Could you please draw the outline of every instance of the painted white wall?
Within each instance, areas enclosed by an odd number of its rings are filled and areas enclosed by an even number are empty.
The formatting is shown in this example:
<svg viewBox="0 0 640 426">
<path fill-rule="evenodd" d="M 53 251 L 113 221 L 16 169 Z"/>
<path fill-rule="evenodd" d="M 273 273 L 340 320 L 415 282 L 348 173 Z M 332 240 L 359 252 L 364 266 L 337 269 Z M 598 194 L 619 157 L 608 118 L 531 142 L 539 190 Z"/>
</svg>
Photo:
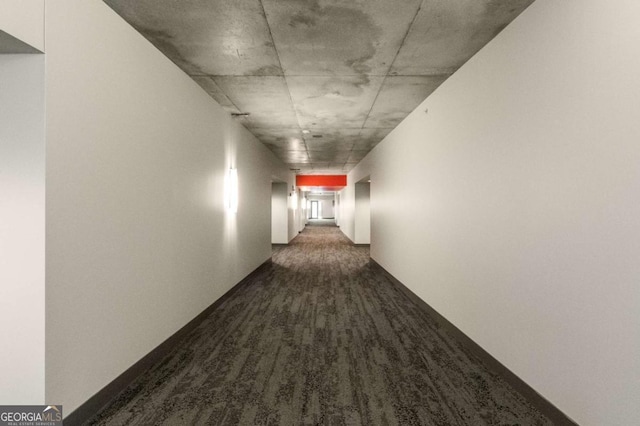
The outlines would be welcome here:
<svg viewBox="0 0 640 426">
<path fill-rule="evenodd" d="M 294 200 L 296 212 L 297 228 L 298 232 L 302 231 L 306 225 L 306 211 L 302 209 L 303 199 L 303 192 L 298 188 L 295 189 L 296 196 Z"/>
<path fill-rule="evenodd" d="M 288 170 L 276 157 L 272 157 L 276 160 L 273 166 L 275 172 L 273 177 L 276 182 L 286 182 L 286 210 L 285 215 L 287 223 L 287 243 L 297 236 L 300 229 L 300 222 L 303 218 L 304 213 L 300 201 L 296 207 L 291 201 L 289 195 L 292 191 L 291 188 L 295 188 L 296 179 L 296 175 Z M 303 194 L 299 193 L 300 197 Z"/>
<path fill-rule="evenodd" d="M 330 198 L 332 199 L 324 199 L 318 200 L 319 202 L 319 210 L 322 217 L 322 218 L 326 219 L 330 219 L 335 217 L 333 203 L 333 197 Z"/>
<path fill-rule="evenodd" d="M 340 214 L 339 212 L 340 220 L 340 229 L 352 242 L 355 241 L 355 182 L 351 182 L 350 173 L 347 177 L 347 186 L 339 192 L 340 196 Z"/>
<path fill-rule="evenodd" d="M 308 199 L 314 201 L 318 201 L 318 210 L 320 218 L 329 219 L 335 219 L 335 209 L 334 207 L 335 197 L 333 194 L 329 195 L 319 194 L 309 194 Z M 306 214 L 309 219 L 311 213 L 310 208 Z"/>
<path fill-rule="evenodd" d="M 46 24 L 47 149 L 46 272 L 47 276 L 46 399 L 64 405 L 68 414 L 198 314 L 271 256 L 271 178 L 275 175 L 288 177 L 290 171 L 245 129 L 236 123 L 196 84 L 102 2 L 97 0 L 63 0 L 47 3 Z M 239 205 L 237 214 L 227 213 L 223 205 L 223 178 L 229 167 L 237 167 L 239 178 Z"/>
<path fill-rule="evenodd" d="M 45 0 L 0 0 L 0 30 L 1 30 L 43 52 L 44 50 L 44 18 Z"/>
<path fill-rule="evenodd" d="M 298 235 L 298 234 L 304 226 L 304 213 L 301 207 L 301 192 L 295 188 L 295 175 L 291 173 L 287 186 L 287 194 L 288 222 L 288 240 L 289 242 Z M 297 192 L 297 200 L 292 199 L 291 193 Z"/>
<path fill-rule="evenodd" d="M 2 339 L 2 349 L 0 353 L 0 400 L 2 404 L 44 404 L 44 387 L 45 325 L 44 321 L 45 281 L 44 261 L 45 251 L 45 210 L 44 75 L 44 57 L 40 55 L 0 55 L 0 335 Z"/>
<path fill-rule="evenodd" d="M 356 183 L 354 190 L 355 195 L 354 216 L 354 242 L 357 244 L 370 244 L 370 183 L 366 182 Z"/>
<path fill-rule="evenodd" d="M 272 227 L 271 236 L 273 244 L 286 244 L 289 242 L 288 233 L 288 217 L 287 194 L 287 190 L 288 184 L 285 182 L 272 182 L 272 200 L 271 209 Z"/>
<path fill-rule="evenodd" d="M 289 242 L 298 235 L 299 231 L 298 226 L 299 228 L 299 213 L 294 210 L 293 208 L 289 208 L 288 212 L 289 224 L 289 231 L 288 238 Z"/>
<path fill-rule="evenodd" d="M 298 202 L 299 232 L 302 232 L 306 226 L 308 220 L 307 215 L 307 210 L 303 208 L 304 203 L 305 199 L 304 191 L 298 188 L 297 190 L 298 196 Z"/>
<path fill-rule="evenodd" d="M 301 207 L 302 229 L 304 229 L 304 228 L 308 222 L 310 214 L 310 210 L 309 197 L 310 194 L 309 191 L 300 191 L 302 198 L 300 206 Z"/>
<path fill-rule="evenodd" d="M 372 181 L 372 257 L 520 377 L 582 425 L 635 425 L 640 417 L 640 321 L 639 253 L 640 241 L 640 85 L 637 80 L 640 73 L 640 2 L 621 0 L 614 5 L 604 0 L 538 0 L 437 90 L 349 174 L 349 187 L 343 191 L 343 207 L 357 181 L 370 174 Z M 348 206 L 342 217 L 353 213 Z"/>
</svg>

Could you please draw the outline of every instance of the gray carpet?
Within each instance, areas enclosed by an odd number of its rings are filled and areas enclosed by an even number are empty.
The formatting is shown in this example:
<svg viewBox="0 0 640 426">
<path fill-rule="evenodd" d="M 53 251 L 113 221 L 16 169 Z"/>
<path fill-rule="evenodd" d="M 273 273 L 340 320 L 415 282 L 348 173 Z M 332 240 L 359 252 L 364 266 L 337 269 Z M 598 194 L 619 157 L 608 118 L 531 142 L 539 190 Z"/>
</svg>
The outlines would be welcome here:
<svg viewBox="0 0 640 426">
<path fill-rule="evenodd" d="M 275 248 L 272 263 L 252 282 L 242 287 L 223 303 L 171 354 L 141 377 L 89 423 L 103 425 L 409 425 L 548 425 L 553 424 L 452 337 L 438 327 L 432 318 L 369 264 L 369 247 L 354 247 L 335 226 L 308 226 L 290 245 Z"/>
</svg>

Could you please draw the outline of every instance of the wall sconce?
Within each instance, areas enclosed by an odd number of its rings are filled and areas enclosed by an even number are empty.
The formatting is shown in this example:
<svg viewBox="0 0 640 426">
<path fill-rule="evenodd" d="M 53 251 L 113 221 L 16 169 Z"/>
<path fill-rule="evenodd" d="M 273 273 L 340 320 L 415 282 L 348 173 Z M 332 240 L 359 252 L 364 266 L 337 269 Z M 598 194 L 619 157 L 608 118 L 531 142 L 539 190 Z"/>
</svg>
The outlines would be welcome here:
<svg viewBox="0 0 640 426">
<path fill-rule="evenodd" d="M 227 172 L 226 180 L 225 197 L 225 206 L 227 210 L 231 213 L 237 213 L 238 207 L 238 178 L 237 169 L 233 168 L 229 168 Z"/>
</svg>

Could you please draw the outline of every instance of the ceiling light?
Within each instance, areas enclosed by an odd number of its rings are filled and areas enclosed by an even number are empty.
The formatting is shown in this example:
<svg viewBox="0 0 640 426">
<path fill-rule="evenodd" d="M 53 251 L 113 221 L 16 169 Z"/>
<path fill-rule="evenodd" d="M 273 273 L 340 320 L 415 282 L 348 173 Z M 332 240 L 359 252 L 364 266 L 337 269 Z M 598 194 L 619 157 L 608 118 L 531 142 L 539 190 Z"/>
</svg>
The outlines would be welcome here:
<svg viewBox="0 0 640 426">
<path fill-rule="evenodd" d="M 305 134 L 309 134 L 310 132 L 309 130 L 305 129 L 301 131 L 303 132 L 301 133 Z"/>
</svg>

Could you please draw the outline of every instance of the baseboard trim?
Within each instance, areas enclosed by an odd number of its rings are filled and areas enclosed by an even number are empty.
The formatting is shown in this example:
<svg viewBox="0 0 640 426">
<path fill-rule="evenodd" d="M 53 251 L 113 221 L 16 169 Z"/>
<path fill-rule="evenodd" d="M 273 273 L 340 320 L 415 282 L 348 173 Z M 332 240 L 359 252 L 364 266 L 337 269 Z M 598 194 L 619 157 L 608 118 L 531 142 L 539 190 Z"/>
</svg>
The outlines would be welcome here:
<svg viewBox="0 0 640 426">
<path fill-rule="evenodd" d="M 483 361 L 487 367 L 499 374 L 506 382 L 524 397 L 543 414 L 549 418 L 555 425 L 564 426 L 577 426 L 578 424 L 570 418 L 553 404 L 500 362 L 464 333 L 429 305 L 374 260 L 370 259 L 371 264 L 390 280 L 399 289 L 410 299 L 424 310 L 437 321 L 439 325 L 453 335 L 471 351 Z"/>
<path fill-rule="evenodd" d="M 137 378 L 177 347 L 186 336 L 201 324 L 206 317 L 238 290 L 249 283 L 271 264 L 271 257 L 262 264 L 184 326 L 168 338 L 90 398 L 62 420 L 65 426 L 78 426 L 83 424 L 93 417 L 118 395 L 123 391 Z"/>
</svg>

